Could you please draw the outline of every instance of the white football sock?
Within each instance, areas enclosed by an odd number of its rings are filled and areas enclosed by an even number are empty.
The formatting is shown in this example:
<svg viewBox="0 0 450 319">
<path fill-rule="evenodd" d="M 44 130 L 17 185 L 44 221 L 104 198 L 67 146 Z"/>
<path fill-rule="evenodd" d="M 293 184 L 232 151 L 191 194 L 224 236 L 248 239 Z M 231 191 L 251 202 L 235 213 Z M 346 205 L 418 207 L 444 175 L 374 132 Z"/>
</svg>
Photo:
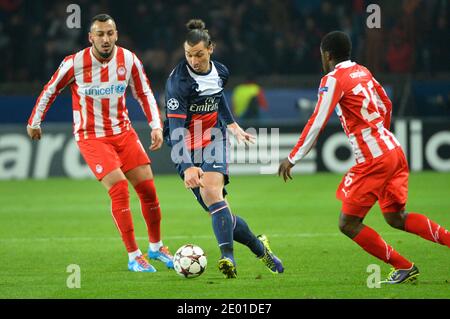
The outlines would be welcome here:
<svg viewBox="0 0 450 319">
<path fill-rule="evenodd" d="M 131 252 L 128 253 L 129 259 L 129 261 L 131 261 L 135 260 L 135 258 L 142 255 L 141 251 L 140 250 L 139 248 L 138 250 Z"/>
<path fill-rule="evenodd" d="M 149 245 L 149 249 L 152 251 L 159 251 L 159 250 L 163 245 L 162 241 L 160 241 L 156 243 L 151 243 L 150 241 Z"/>
</svg>

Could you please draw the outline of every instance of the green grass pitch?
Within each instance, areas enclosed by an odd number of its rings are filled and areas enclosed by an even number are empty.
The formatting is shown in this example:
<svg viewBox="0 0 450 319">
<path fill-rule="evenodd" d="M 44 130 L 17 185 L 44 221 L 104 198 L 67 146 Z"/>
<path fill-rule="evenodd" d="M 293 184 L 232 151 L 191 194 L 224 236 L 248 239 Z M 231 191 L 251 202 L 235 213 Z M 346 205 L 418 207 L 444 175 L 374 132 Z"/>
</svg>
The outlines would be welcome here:
<svg viewBox="0 0 450 319">
<path fill-rule="evenodd" d="M 380 265 L 383 280 L 390 267 L 369 255 L 338 231 L 337 223 L 340 204 L 335 198 L 335 190 L 342 175 L 317 174 L 313 175 L 296 175 L 288 185 L 275 176 L 233 176 L 228 189 L 232 211 L 245 219 L 256 234 L 263 233 L 268 235 L 273 250 L 284 262 L 285 274 L 273 275 L 242 245 L 235 243 L 235 254 L 238 267 L 238 280 L 225 280 L 217 270 L 218 250 L 208 216 L 200 207 L 177 176 L 156 176 L 156 183 L 163 213 L 162 228 L 164 242 L 174 252 L 181 244 L 194 243 L 202 247 L 208 254 L 208 268 L 202 276 L 194 279 L 184 279 L 165 268 L 163 264 L 154 262 L 158 272 L 153 274 L 132 273 L 127 270 L 127 256 L 110 213 L 109 197 L 101 185 L 93 180 L 52 179 L 39 181 L 0 181 L 0 298 L 259 298 L 275 299 L 312 298 L 450 298 L 450 252 L 448 248 L 424 240 L 417 236 L 390 228 L 384 221 L 378 207 L 373 208 L 364 222 L 380 233 L 386 241 L 402 254 L 416 263 L 421 271 L 418 285 L 399 285 L 367 288 L 368 264 Z M 408 210 L 423 213 L 446 228 L 450 228 L 450 173 L 411 173 Z M 135 193 L 130 186 L 131 202 L 136 234 L 140 248 L 145 251 L 147 247 L 146 229 Z M 81 272 L 81 289 L 70 289 L 65 285 L 69 274 L 66 267 L 71 264 L 79 264 Z"/>
</svg>

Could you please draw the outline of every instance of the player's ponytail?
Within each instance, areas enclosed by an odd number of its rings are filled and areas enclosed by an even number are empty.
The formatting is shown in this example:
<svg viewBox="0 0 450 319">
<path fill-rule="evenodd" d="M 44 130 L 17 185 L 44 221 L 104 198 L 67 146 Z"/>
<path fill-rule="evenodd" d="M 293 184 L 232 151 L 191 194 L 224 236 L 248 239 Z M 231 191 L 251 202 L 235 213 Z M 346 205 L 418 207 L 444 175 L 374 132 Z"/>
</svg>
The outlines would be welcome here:
<svg viewBox="0 0 450 319">
<path fill-rule="evenodd" d="M 208 47 L 212 45 L 212 43 L 210 35 L 208 31 L 205 27 L 206 27 L 205 22 L 199 19 L 191 19 L 186 25 L 188 32 L 186 36 L 186 42 L 191 46 L 197 45 L 200 41 L 203 41 L 206 47 Z"/>
</svg>

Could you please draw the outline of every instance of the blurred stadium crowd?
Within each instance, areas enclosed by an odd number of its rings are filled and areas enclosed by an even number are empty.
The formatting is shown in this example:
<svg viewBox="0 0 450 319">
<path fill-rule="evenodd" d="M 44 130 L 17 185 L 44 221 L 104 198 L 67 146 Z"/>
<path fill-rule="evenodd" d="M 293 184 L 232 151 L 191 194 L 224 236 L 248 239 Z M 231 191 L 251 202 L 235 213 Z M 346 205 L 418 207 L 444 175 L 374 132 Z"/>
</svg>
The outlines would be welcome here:
<svg viewBox="0 0 450 319">
<path fill-rule="evenodd" d="M 164 82 L 172 68 L 184 55 L 182 44 L 185 33 L 185 23 L 191 18 L 203 18 L 216 44 L 215 58 L 228 65 L 234 75 L 308 74 L 321 72 L 319 45 L 321 36 L 332 30 L 339 29 L 349 32 L 353 41 L 353 59 L 368 66 L 373 72 L 396 73 L 421 73 L 432 76 L 437 73 L 450 71 L 449 28 L 449 0 L 370 1 L 356 0 L 242 0 L 217 1 L 187 0 L 182 1 L 168 0 L 88 1 L 0 0 L 0 82 L 42 82 L 47 80 L 65 56 L 88 46 L 87 35 L 90 18 L 98 13 L 109 13 L 116 19 L 119 35 L 118 44 L 134 51 L 140 56 L 150 75 L 152 82 Z M 380 5 L 382 14 L 381 29 L 369 29 L 365 27 L 368 15 L 365 8 L 372 2 Z M 65 9 L 71 2 L 79 4 L 81 9 L 81 29 L 70 29 L 65 25 L 68 14 Z"/>
</svg>

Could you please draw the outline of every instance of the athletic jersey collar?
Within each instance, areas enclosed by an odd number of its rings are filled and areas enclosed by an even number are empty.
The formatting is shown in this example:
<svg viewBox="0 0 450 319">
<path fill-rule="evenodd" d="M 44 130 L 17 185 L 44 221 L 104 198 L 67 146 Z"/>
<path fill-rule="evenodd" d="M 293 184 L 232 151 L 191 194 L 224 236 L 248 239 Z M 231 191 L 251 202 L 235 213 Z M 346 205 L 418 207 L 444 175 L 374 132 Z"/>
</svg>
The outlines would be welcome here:
<svg viewBox="0 0 450 319">
<path fill-rule="evenodd" d="M 190 66 L 188 62 L 186 60 L 186 64 L 190 71 L 191 71 L 195 74 L 201 76 L 205 76 L 210 74 L 213 68 L 213 63 L 214 62 L 210 61 L 210 67 L 209 71 L 205 73 L 201 73 L 197 72 L 192 68 Z"/>
<path fill-rule="evenodd" d="M 346 68 L 348 68 L 354 66 L 356 63 L 350 60 L 346 60 L 346 61 L 341 62 L 335 65 L 335 69 Z"/>
<path fill-rule="evenodd" d="M 114 45 L 113 52 L 110 57 L 112 57 L 109 60 L 101 61 L 94 55 L 92 45 L 89 50 L 90 50 L 90 54 L 93 60 L 97 61 L 100 65 L 105 66 L 109 64 L 115 57 L 118 49 L 116 45 Z"/>
</svg>

